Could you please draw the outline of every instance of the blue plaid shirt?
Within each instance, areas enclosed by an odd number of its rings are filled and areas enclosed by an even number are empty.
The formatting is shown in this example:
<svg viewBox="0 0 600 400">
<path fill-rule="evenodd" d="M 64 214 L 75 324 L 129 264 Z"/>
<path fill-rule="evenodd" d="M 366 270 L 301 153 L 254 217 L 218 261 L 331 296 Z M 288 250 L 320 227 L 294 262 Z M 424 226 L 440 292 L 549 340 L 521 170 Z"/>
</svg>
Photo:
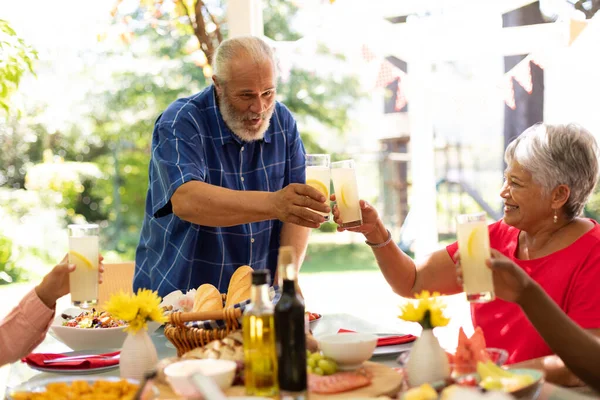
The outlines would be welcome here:
<svg viewBox="0 0 600 400">
<path fill-rule="evenodd" d="M 305 182 L 305 152 L 295 121 L 290 112 L 283 104 L 276 102 L 274 112 L 263 140 L 249 143 L 243 142 L 231 132 L 224 122 L 216 103 L 214 87 L 210 86 L 192 97 L 180 99 L 171 104 L 156 122 L 153 134 L 151 159 L 149 169 L 149 187 L 146 200 L 146 211 L 136 255 L 134 289 L 149 288 L 163 296 L 175 290 L 185 291 L 206 283 L 212 284 L 222 293 L 226 293 L 231 275 L 240 265 L 249 265 L 256 269 L 268 268 L 274 277 L 277 259 L 282 221 L 270 220 L 229 227 L 211 227 L 198 225 L 182 220 L 172 213 L 171 197 L 178 187 L 188 181 L 195 180 L 235 190 L 277 191 L 291 183 Z"/>
</svg>

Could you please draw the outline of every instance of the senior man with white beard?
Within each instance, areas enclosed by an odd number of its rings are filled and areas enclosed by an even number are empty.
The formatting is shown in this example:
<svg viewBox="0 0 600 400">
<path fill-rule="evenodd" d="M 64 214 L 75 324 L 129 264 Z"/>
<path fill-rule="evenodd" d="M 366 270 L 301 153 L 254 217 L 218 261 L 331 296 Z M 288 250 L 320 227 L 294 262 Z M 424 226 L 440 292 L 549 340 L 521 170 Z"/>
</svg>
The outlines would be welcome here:
<svg viewBox="0 0 600 400">
<path fill-rule="evenodd" d="M 292 245 L 302 261 L 308 241 L 309 228 L 316 228 L 325 220 L 322 216 L 309 210 L 329 212 L 328 199 L 317 190 L 305 184 L 305 152 L 294 118 L 286 107 L 275 100 L 277 76 L 273 50 L 260 38 L 247 36 L 232 38 L 221 43 L 214 55 L 212 85 L 195 95 L 175 101 L 159 117 L 154 127 L 145 217 L 136 254 L 134 289 L 149 288 L 163 296 L 175 290 L 187 291 L 205 283 L 213 284 L 222 293 L 226 292 L 231 276 L 238 267 L 248 264 L 255 269 L 268 269 L 275 276 L 279 246 Z"/>
</svg>

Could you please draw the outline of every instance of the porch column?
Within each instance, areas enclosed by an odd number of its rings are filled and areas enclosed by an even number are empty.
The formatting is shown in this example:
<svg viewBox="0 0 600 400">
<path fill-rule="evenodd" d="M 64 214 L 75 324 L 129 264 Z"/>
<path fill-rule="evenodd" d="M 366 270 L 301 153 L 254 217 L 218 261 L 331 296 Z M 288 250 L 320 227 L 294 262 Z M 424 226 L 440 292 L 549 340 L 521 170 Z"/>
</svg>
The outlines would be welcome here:
<svg viewBox="0 0 600 400">
<path fill-rule="evenodd" d="M 262 37 L 264 34 L 264 27 L 262 14 L 263 10 L 263 4 L 262 0 L 227 0 L 227 20 L 229 31 L 229 38 L 245 35 L 250 35 Z"/>
</svg>

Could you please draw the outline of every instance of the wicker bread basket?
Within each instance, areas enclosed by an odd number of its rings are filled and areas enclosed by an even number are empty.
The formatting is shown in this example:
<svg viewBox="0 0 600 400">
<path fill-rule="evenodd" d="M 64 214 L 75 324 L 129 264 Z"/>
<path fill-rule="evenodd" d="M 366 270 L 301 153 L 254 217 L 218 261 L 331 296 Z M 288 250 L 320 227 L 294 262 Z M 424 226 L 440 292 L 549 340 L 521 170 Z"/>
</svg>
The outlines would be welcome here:
<svg viewBox="0 0 600 400">
<path fill-rule="evenodd" d="M 170 315 L 169 320 L 166 324 L 164 330 L 165 337 L 174 345 L 177 350 L 177 355 L 180 357 L 185 353 L 197 347 L 201 347 L 214 340 L 222 339 L 232 332 L 241 329 L 239 321 L 243 313 L 243 308 L 238 305 L 225 308 L 221 311 L 178 312 L 175 312 Z M 218 322 L 215 327 L 209 328 L 203 325 L 191 326 L 185 323 L 199 321 Z M 222 294 L 224 302 L 226 299 L 226 295 Z"/>
</svg>

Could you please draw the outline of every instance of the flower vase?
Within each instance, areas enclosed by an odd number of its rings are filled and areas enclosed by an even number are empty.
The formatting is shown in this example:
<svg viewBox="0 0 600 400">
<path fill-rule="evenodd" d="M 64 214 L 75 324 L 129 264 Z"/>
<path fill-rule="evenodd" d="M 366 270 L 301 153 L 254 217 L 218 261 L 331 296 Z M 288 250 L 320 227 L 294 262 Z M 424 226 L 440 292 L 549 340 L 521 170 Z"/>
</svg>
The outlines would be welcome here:
<svg viewBox="0 0 600 400">
<path fill-rule="evenodd" d="M 148 332 L 144 329 L 141 329 L 134 333 L 130 332 L 127 336 L 123 344 L 120 355 L 120 375 L 122 378 L 139 380 L 141 381 L 145 373 L 153 369 L 158 361 L 157 351 Z"/>
<path fill-rule="evenodd" d="M 421 335 L 414 343 L 411 349 L 406 368 L 407 380 L 410 387 L 418 386 L 427 383 L 443 380 L 450 377 L 450 367 L 447 356 L 445 352 L 434 335 L 432 329 L 423 329 Z"/>
</svg>

